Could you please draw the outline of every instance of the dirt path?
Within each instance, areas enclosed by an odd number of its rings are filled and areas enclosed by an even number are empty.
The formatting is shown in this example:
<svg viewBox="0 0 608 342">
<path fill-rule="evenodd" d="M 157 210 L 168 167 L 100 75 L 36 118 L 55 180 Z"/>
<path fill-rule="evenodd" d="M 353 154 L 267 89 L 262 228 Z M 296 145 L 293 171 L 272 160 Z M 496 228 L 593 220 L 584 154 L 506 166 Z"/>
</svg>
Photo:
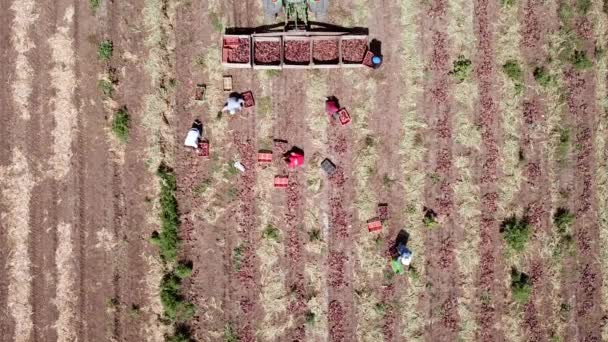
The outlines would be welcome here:
<svg viewBox="0 0 608 342">
<path fill-rule="evenodd" d="M 504 333 L 501 328 L 501 323 L 504 303 L 502 302 L 504 290 L 501 280 L 506 276 L 500 272 L 499 261 L 502 242 L 499 233 L 499 221 L 494 215 L 496 211 L 498 197 L 496 183 L 498 176 L 498 152 L 500 143 L 497 139 L 499 130 L 498 123 L 494 118 L 497 112 L 496 77 L 496 72 L 494 53 L 494 33 L 492 27 L 492 20 L 496 15 L 496 3 L 485 0 L 477 0 L 474 5 L 474 28 L 478 43 L 478 54 L 473 58 L 474 74 L 478 82 L 479 100 L 476 122 L 481 127 L 481 154 L 479 163 L 476 167 L 480 174 L 481 206 L 481 220 L 480 263 L 478 277 L 479 296 L 488 300 L 483 301 L 479 307 L 478 320 L 480 328 L 478 332 L 478 338 L 485 340 L 502 340 Z"/>
<path fill-rule="evenodd" d="M 124 148 L 123 160 L 117 160 L 118 153 L 114 155 L 115 160 L 113 164 L 115 194 L 120 194 L 117 198 L 115 236 L 118 242 L 116 250 L 114 275 L 115 289 L 119 303 L 115 315 L 115 329 L 118 339 L 131 340 L 143 340 L 150 337 L 150 331 L 144 331 L 144 323 L 157 313 L 152 309 L 150 295 L 155 297 L 156 289 L 149 289 L 144 276 L 149 272 L 146 258 L 157 254 L 156 250 L 147 241 L 154 227 L 140 224 L 149 220 L 152 204 L 146 200 L 157 182 L 147 165 L 146 152 L 147 144 L 145 95 L 150 92 L 149 79 L 146 68 L 140 61 L 145 59 L 149 51 L 145 45 L 146 33 L 138 29 L 139 22 L 132 22 L 126 18 L 141 18 L 145 7 L 144 1 L 131 1 L 127 3 L 119 2 L 108 2 L 108 31 L 102 34 L 108 35 L 113 43 L 115 57 L 110 63 L 109 68 L 117 68 L 119 85 L 114 98 L 118 105 L 126 107 L 130 114 L 131 125 L 128 142 Z"/>
</svg>

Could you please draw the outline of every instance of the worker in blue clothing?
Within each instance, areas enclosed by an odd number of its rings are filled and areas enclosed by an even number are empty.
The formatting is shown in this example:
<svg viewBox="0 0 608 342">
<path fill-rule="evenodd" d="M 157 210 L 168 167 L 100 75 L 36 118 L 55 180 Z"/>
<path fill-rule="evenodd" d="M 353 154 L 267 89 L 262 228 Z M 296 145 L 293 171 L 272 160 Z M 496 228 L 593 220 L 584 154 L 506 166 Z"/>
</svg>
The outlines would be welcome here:
<svg viewBox="0 0 608 342">
<path fill-rule="evenodd" d="M 382 62 L 382 56 L 378 55 L 374 55 L 372 58 L 372 66 L 374 69 L 378 69 L 381 66 Z"/>
<path fill-rule="evenodd" d="M 409 268 L 413 258 L 413 252 L 407 247 L 407 243 L 409 236 L 405 231 L 406 230 L 401 230 L 397 237 L 391 253 L 392 255 L 391 266 L 395 274 L 404 274 Z"/>
</svg>

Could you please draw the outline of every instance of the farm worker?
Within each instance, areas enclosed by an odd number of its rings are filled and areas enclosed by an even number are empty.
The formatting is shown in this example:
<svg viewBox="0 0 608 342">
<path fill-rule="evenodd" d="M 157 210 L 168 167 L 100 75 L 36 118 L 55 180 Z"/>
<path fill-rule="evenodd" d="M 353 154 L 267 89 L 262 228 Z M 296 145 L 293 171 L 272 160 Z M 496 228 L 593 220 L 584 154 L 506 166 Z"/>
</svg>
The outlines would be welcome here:
<svg viewBox="0 0 608 342">
<path fill-rule="evenodd" d="M 378 55 L 376 55 L 372 57 L 372 65 L 374 69 L 378 69 L 382 63 L 382 57 Z"/>
<path fill-rule="evenodd" d="M 397 260 L 406 267 L 409 266 L 412 260 L 413 253 L 402 243 L 400 243 L 397 247 L 398 256 Z"/>
<path fill-rule="evenodd" d="M 405 273 L 405 268 L 409 268 L 410 263 L 411 265 L 412 257 L 413 253 L 406 247 L 404 243 L 401 242 L 397 247 L 397 257 L 392 259 L 391 264 L 392 269 L 394 273 L 399 275 Z"/>
<path fill-rule="evenodd" d="M 328 97 L 326 98 L 325 107 L 326 113 L 331 116 L 332 115 L 336 113 L 339 109 L 339 105 L 337 99 L 334 97 Z"/>
<path fill-rule="evenodd" d="M 295 168 L 304 164 L 304 151 L 294 146 L 291 150 L 284 155 L 285 159 L 284 159 L 286 163 L 287 163 L 289 168 Z"/>
<path fill-rule="evenodd" d="M 197 149 L 200 138 L 202 134 L 203 129 L 203 125 L 199 119 L 196 119 L 193 123 L 191 129 L 188 131 L 187 136 L 185 140 L 185 146 L 190 147 Z"/>
<path fill-rule="evenodd" d="M 304 162 L 304 156 L 295 152 L 291 152 L 286 161 L 287 161 L 289 167 L 291 168 L 295 168 L 302 165 Z"/>
<path fill-rule="evenodd" d="M 240 111 L 244 105 L 244 100 L 240 97 L 235 96 L 237 95 L 233 95 L 228 98 L 228 99 L 222 111 L 228 111 L 232 115 L 236 114 L 236 112 Z"/>
</svg>

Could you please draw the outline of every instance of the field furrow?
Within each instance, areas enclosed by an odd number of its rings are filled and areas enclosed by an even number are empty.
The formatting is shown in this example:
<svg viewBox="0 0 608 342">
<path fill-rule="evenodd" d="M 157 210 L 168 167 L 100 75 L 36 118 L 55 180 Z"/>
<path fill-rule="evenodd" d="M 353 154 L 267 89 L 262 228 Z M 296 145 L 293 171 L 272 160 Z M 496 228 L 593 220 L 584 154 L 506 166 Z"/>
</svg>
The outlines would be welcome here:
<svg viewBox="0 0 608 342">
<path fill-rule="evenodd" d="M 460 319 L 458 327 L 458 338 L 465 340 L 474 340 L 479 325 L 475 317 L 475 304 L 478 295 L 475 290 L 475 278 L 479 261 L 478 251 L 480 236 L 480 208 L 478 195 L 480 191 L 475 170 L 475 159 L 481 144 L 480 132 L 474 123 L 474 106 L 477 101 L 477 91 L 475 81 L 469 75 L 451 87 L 454 100 L 453 138 L 454 142 L 454 159 L 453 163 L 454 173 L 458 175 L 454 182 L 454 205 L 457 212 L 455 219 L 456 224 L 462 229 L 461 238 L 455 247 L 455 256 L 458 260 L 460 292 L 458 298 L 458 315 Z M 473 23 L 471 19 L 473 15 L 473 3 L 461 0 L 453 0 L 448 2 L 448 12 L 447 16 L 449 37 L 452 42 L 450 54 L 453 58 L 460 56 L 468 60 L 473 56 L 475 47 Z"/>
<path fill-rule="evenodd" d="M 329 205 L 330 209 L 329 218 L 328 251 L 327 259 L 328 315 L 329 340 L 337 342 L 351 341 L 355 338 L 357 322 L 352 319 L 356 314 L 353 295 L 353 269 L 357 261 L 353 249 L 353 230 L 357 226 L 353 224 L 355 218 L 353 204 L 355 195 L 354 190 L 355 185 L 352 177 L 354 165 L 348 162 L 353 158 L 352 148 L 353 144 L 352 133 L 339 129 L 335 126 L 328 126 L 329 144 L 329 153 L 333 162 L 337 165 L 338 169 L 329 179 Z M 335 95 L 343 101 L 352 98 L 342 91 Z"/>
<path fill-rule="evenodd" d="M 520 5 L 520 49 L 523 60 L 523 78 L 514 82 L 523 81 L 525 85 L 524 95 L 525 99 L 522 106 L 522 133 L 520 149 L 526 164 L 525 182 L 522 184 L 520 201 L 533 231 L 529 248 L 531 252 L 526 267 L 532 280 L 532 289 L 529 300 L 524 309 L 524 334 L 528 340 L 541 341 L 555 335 L 554 327 L 556 316 L 551 308 L 553 297 L 557 295 L 554 280 L 557 275 L 552 269 L 554 251 L 551 250 L 552 228 L 551 219 L 552 207 L 550 186 L 553 182 L 550 159 L 551 149 L 548 143 L 550 134 L 546 102 L 551 101 L 536 80 L 534 74 L 536 68 L 543 65 L 548 57 L 547 50 L 548 38 L 555 27 L 555 19 L 548 6 L 540 1 L 530 0 Z"/>
<path fill-rule="evenodd" d="M 382 45 L 382 54 L 386 60 L 386 67 L 372 72 L 373 79 L 367 87 L 367 91 L 371 92 L 372 84 L 376 98 L 365 101 L 363 110 L 367 112 L 367 134 L 372 138 L 370 147 L 365 144 L 368 139 L 364 136 L 363 142 L 367 153 L 376 155 L 368 159 L 375 159 L 374 172 L 370 184 L 365 184 L 366 190 L 375 194 L 376 202 L 369 203 L 371 212 L 360 218 L 364 220 L 377 216 L 377 203 L 383 203 L 387 205 L 389 216 L 383 223 L 383 228 L 381 234 L 369 233 L 362 227 L 362 250 L 367 251 L 367 255 L 363 254 L 369 261 L 360 263 L 372 269 L 367 271 L 368 279 L 364 285 L 374 289 L 376 301 L 368 311 L 376 315 L 366 324 L 374 326 L 382 335 L 384 341 L 400 341 L 400 333 L 403 328 L 400 315 L 403 297 L 407 287 L 407 278 L 402 276 L 394 276 L 390 264 L 395 242 L 399 233 L 403 231 L 412 233 L 415 227 L 404 224 L 403 214 L 405 206 L 403 180 L 403 174 L 395 169 L 394 165 L 403 165 L 404 154 L 395 153 L 401 142 L 403 131 L 401 124 L 401 116 L 394 113 L 395 107 L 400 105 L 392 101 L 378 101 L 384 97 L 393 99 L 400 98 L 403 82 L 397 70 L 402 56 L 402 40 L 401 33 L 393 43 Z M 392 28 L 399 27 L 399 33 L 404 31 L 401 21 L 401 5 L 397 2 L 387 4 L 388 8 L 376 6 L 372 9 L 368 20 L 374 29 L 372 34 L 378 37 L 387 36 Z M 385 10 L 395 14 L 389 17 L 384 17 Z M 363 323 L 366 317 L 362 314 L 359 321 Z M 370 332 L 363 331 L 363 336 L 369 336 Z M 385 85 L 393 85 L 386 90 Z M 366 90 L 357 90 L 358 94 Z"/>
<path fill-rule="evenodd" d="M 304 202 L 304 228 L 308 235 L 305 246 L 308 255 L 304 268 L 305 275 L 312 295 L 307 304 L 310 313 L 307 318 L 306 341 L 328 341 L 328 297 L 326 257 L 328 249 L 329 225 L 329 203 L 327 194 L 329 190 L 327 177 L 321 169 L 317 167 L 324 157 L 328 155 L 328 120 L 322 110 L 322 104 L 326 96 L 330 93 L 328 87 L 328 76 L 320 73 L 311 73 L 307 78 L 306 103 L 304 107 L 309 114 L 305 116 L 307 131 L 310 137 L 310 143 L 308 149 L 308 166 L 305 172 L 306 186 L 306 194 Z"/>
<path fill-rule="evenodd" d="M 523 131 L 522 108 L 522 96 L 526 86 L 522 77 L 523 69 L 521 52 L 519 48 L 520 40 L 521 23 L 517 17 L 518 6 L 507 3 L 500 3 L 497 30 L 497 46 L 502 48 L 496 49 L 497 75 L 497 84 L 499 84 L 499 99 L 498 106 L 500 114 L 500 131 L 498 138 L 501 143 L 501 147 L 499 151 L 499 170 L 500 176 L 497 180 L 498 197 L 497 201 L 498 209 L 495 214 L 500 223 L 501 238 L 504 248 L 504 252 L 500 259 L 505 261 L 498 264 L 502 269 L 501 274 L 505 274 L 508 281 L 511 277 L 508 270 L 514 270 L 526 274 L 530 274 L 530 265 L 521 258 L 526 250 L 525 246 L 517 250 L 513 248 L 511 241 L 505 238 L 505 223 L 511 218 L 525 217 L 528 213 L 527 203 L 526 170 L 525 139 Z M 511 296 L 507 297 L 505 304 L 504 327 L 505 334 L 508 340 L 519 340 L 523 338 L 522 321 L 523 317 L 521 307 L 525 299 L 518 300 L 511 290 Z"/>
<path fill-rule="evenodd" d="M 594 137 L 593 133 L 597 112 L 595 100 L 595 80 L 592 73 L 575 71 L 571 68 L 563 73 L 569 94 L 567 104 L 574 128 L 573 141 L 576 145 L 575 157 L 575 178 L 572 196 L 575 200 L 574 211 L 576 218 L 573 229 L 577 248 L 579 254 L 577 260 L 577 274 L 578 274 L 575 305 L 578 336 L 584 340 L 600 339 L 600 322 L 602 315 L 601 306 L 597 305 L 601 300 L 601 271 L 599 261 L 599 234 L 596 185 L 593 171 L 595 160 L 593 141 Z"/>
<path fill-rule="evenodd" d="M 598 222 L 600 233 L 601 245 L 608 243 L 608 100 L 608 60 L 606 56 L 597 56 L 596 93 L 596 100 L 598 111 L 597 119 L 594 130 L 595 138 L 595 156 L 597 163 L 597 169 L 595 173 L 597 185 L 598 207 Z M 598 39 L 597 44 L 605 50 L 608 37 L 608 14 L 604 9 L 604 3 L 596 0 L 592 11 L 596 21 L 595 30 L 595 34 Z M 608 252 L 604 247 L 600 253 L 600 258 L 602 270 L 602 312 L 608 312 Z M 604 340 L 608 339 L 608 326 L 604 325 L 602 328 L 602 333 L 601 338 Z"/>
<path fill-rule="evenodd" d="M 245 341 L 256 341 L 255 333 L 258 328 L 259 321 L 257 320 L 259 307 L 258 299 L 259 287 L 258 261 L 255 251 L 258 240 L 255 234 L 256 215 L 255 194 L 254 189 L 256 182 L 256 173 L 255 166 L 257 154 L 254 148 L 255 140 L 255 132 L 238 130 L 233 137 L 241 162 L 250 168 L 239 178 L 237 185 L 238 202 L 234 215 L 237 230 L 239 238 L 238 244 L 235 248 L 235 255 L 239 260 L 235 260 L 236 276 L 232 279 L 235 290 L 232 294 L 233 300 L 239 304 L 241 313 L 238 317 L 238 329 L 240 340 Z"/>
<path fill-rule="evenodd" d="M 376 185 L 378 175 L 381 171 L 378 164 L 378 143 L 382 139 L 372 127 L 378 122 L 374 122 L 374 113 L 380 110 L 375 97 L 364 98 L 358 97 L 348 106 L 353 108 L 351 112 L 355 119 L 352 126 L 355 143 L 354 147 L 357 156 L 354 169 L 355 189 L 355 202 L 358 218 L 353 225 L 353 237 L 356 241 L 354 250 L 357 262 L 354 269 L 353 280 L 357 310 L 357 340 L 381 340 L 383 335 L 381 323 L 383 314 L 388 306 L 381 298 L 381 289 L 378 285 L 378 281 L 382 276 L 383 270 L 387 262 L 382 252 L 382 242 L 385 232 L 371 233 L 365 230 L 365 222 L 377 216 L 377 204 L 379 200 L 378 189 Z M 377 81 L 373 78 L 364 85 L 362 76 L 346 73 L 347 77 L 353 80 L 355 93 L 376 93 Z"/>
<path fill-rule="evenodd" d="M 477 0 L 474 6 L 474 29 L 477 40 L 477 54 L 472 58 L 474 65 L 474 74 L 478 87 L 478 100 L 475 123 L 480 127 L 481 135 L 481 150 L 476 170 L 479 176 L 481 217 L 480 222 L 480 261 L 478 273 L 478 295 L 484 299 L 478 305 L 478 316 L 479 328 L 477 338 L 484 340 L 495 340 L 504 338 L 503 322 L 504 306 L 502 300 L 505 289 L 502 280 L 506 277 L 501 266 L 501 249 L 502 242 L 499 233 L 499 223 L 496 214 L 498 207 L 498 189 L 496 183 L 499 177 L 499 153 L 500 149 L 499 130 L 499 123 L 495 118 L 499 110 L 498 104 L 496 59 L 495 53 L 496 45 L 492 19 L 497 16 L 497 4 L 491 1 L 483 0 Z"/>
<path fill-rule="evenodd" d="M 426 168 L 427 172 L 424 189 L 423 208 L 425 236 L 425 249 L 427 253 L 425 269 L 427 281 L 430 285 L 428 292 L 422 302 L 425 309 L 428 313 L 425 335 L 427 339 L 455 339 L 459 320 L 457 308 L 458 287 L 455 282 L 458 268 L 454 250 L 461 233 L 457 221 L 457 214 L 454 210 L 454 181 L 456 177 L 453 164 L 453 115 L 454 99 L 451 94 L 450 72 L 452 68 L 449 52 L 451 43 L 448 39 L 447 30 L 447 1 L 439 0 L 430 3 L 426 9 L 428 15 L 421 23 L 422 44 L 425 48 L 423 54 L 428 62 L 426 69 L 429 74 L 424 84 L 424 99 L 421 110 L 429 130 L 425 136 L 425 144 L 427 148 Z"/>
<path fill-rule="evenodd" d="M 423 81 L 425 76 L 422 40 L 420 36 L 420 16 L 422 12 L 417 1 L 409 0 L 402 0 L 400 4 L 401 8 L 401 15 L 400 22 L 404 30 L 401 41 L 403 48 L 403 54 L 400 60 L 401 66 L 398 70 L 400 77 L 404 82 L 403 92 L 398 103 L 402 133 L 400 140 L 398 154 L 402 161 L 399 165 L 399 171 L 396 177 L 403 185 L 404 191 L 403 195 L 404 207 L 399 208 L 403 216 L 402 225 L 422 230 L 423 193 L 421 185 L 425 180 L 424 160 L 427 154 L 427 148 L 423 143 L 423 137 L 427 129 L 422 110 Z M 420 312 L 420 298 L 425 295 L 426 273 L 426 251 L 424 247 L 424 239 L 422 234 L 410 234 L 408 246 L 414 253 L 414 260 L 408 273 L 408 279 L 403 292 L 401 306 L 414 309 L 401 311 L 397 318 L 402 328 L 397 334 L 397 340 L 422 340 L 425 323 L 425 313 Z"/>
<path fill-rule="evenodd" d="M 306 329 L 310 326 L 307 303 L 314 293 L 310 292 L 310 287 L 305 275 L 305 263 L 307 259 L 307 251 L 303 248 L 308 236 L 304 230 L 304 198 L 306 180 L 303 168 L 313 168 L 318 167 L 311 163 L 291 170 L 283 159 L 282 151 L 276 146 L 274 150 L 274 163 L 277 167 L 275 175 L 289 176 L 287 189 L 276 189 L 277 194 L 273 196 L 273 207 L 279 216 L 278 225 L 283 237 L 284 257 L 281 264 L 285 277 L 284 286 L 287 290 L 286 309 L 289 322 L 286 330 L 279 340 L 304 340 L 306 333 Z M 285 149 L 289 150 L 293 147 L 302 149 L 306 158 L 310 158 L 313 152 L 302 128 L 306 125 L 306 116 L 292 114 L 305 107 L 306 95 L 292 91 L 297 87 L 293 81 L 295 74 L 285 71 L 275 83 L 277 89 L 283 89 L 281 98 L 269 95 L 267 99 L 275 102 L 278 113 L 274 122 L 264 122 L 259 124 L 273 124 L 272 138 L 287 141 Z M 274 175 L 264 178 L 263 182 L 270 184 L 274 181 Z M 266 105 L 262 103 L 257 111 L 263 111 Z M 259 120 L 264 120 L 262 115 L 258 115 Z M 319 115 L 313 111 L 308 115 Z M 261 148 L 273 148 L 271 147 L 259 146 Z M 269 140 L 266 134 L 265 139 Z"/>
</svg>

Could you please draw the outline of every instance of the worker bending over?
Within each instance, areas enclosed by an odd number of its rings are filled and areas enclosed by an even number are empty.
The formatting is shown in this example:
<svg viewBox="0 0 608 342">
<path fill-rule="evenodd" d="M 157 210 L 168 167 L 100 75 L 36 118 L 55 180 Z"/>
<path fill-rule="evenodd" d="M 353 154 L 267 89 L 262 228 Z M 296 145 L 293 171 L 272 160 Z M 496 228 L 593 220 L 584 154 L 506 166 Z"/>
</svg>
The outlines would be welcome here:
<svg viewBox="0 0 608 342">
<path fill-rule="evenodd" d="M 339 103 L 336 97 L 332 96 L 328 97 L 326 97 L 325 107 L 326 113 L 330 116 L 332 116 L 339 111 Z"/>
<path fill-rule="evenodd" d="M 190 147 L 196 149 L 194 150 L 198 149 L 198 144 L 202 135 L 203 130 L 203 126 L 200 120 L 196 119 L 193 123 L 191 129 L 188 131 L 187 136 L 185 140 L 185 146 Z"/>
<path fill-rule="evenodd" d="M 245 103 L 243 98 L 237 93 L 232 93 L 229 97 L 225 104 L 224 109 L 223 107 L 222 111 L 227 111 L 232 115 L 236 114 L 239 111 L 241 111 Z"/>
</svg>

